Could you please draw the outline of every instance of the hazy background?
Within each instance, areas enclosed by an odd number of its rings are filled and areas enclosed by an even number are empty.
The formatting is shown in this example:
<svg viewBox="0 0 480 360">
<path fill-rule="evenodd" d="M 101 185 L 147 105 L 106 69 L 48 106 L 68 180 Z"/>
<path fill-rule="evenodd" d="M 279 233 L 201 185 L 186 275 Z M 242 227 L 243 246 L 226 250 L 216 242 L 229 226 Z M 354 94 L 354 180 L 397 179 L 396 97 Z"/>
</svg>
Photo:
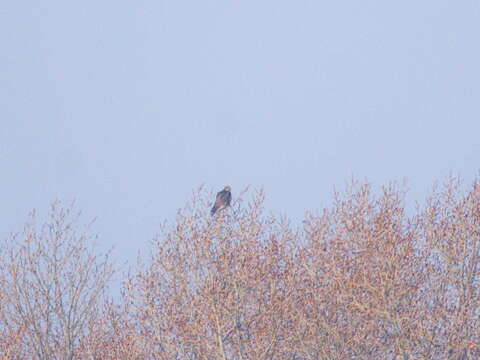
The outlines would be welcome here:
<svg viewBox="0 0 480 360">
<path fill-rule="evenodd" d="M 18 1 L 0 2 L 0 236 L 20 229 L 29 210 L 36 207 L 43 215 L 53 200 L 76 201 L 86 220 L 98 216 L 96 227 L 103 247 L 114 246 L 118 262 L 133 261 L 139 251 L 148 252 L 150 240 L 163 220 L 174 221 L 175 212 L 189 200 L 193 189 L 204 183 L 208 191 L 217 191 L 229 183 L 234 195 L 248 185 L 267 190 L 266 210 L 286 215 L 299 224 L 306 210 L 316 210 L 330 203 L 333 187 L 341 188 L 350 177 L 367 178 L 377 186 L 392 180 L 408 179 L 410 201 L 422 200 L 435 181 L 455 172 L 470 182 L 479 171 L 480 141 L 480 1 L 472 1 L 277 1 L 43 1 Z"/>
</svg>

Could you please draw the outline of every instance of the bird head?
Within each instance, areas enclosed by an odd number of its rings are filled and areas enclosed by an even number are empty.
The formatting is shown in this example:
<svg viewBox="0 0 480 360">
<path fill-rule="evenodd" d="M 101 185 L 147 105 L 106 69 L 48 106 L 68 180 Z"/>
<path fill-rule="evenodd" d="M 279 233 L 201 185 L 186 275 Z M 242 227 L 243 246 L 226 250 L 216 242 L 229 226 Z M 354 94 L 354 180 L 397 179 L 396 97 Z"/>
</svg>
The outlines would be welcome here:
<svg viewBox="0 0 480 360">
<path fill-rule="evenodd" d="M 225 186 L 224 189 L 225 191 L 229 191 L 230 192 L 231 191 L 231 187 L 229 186 Z"/>
</svg>

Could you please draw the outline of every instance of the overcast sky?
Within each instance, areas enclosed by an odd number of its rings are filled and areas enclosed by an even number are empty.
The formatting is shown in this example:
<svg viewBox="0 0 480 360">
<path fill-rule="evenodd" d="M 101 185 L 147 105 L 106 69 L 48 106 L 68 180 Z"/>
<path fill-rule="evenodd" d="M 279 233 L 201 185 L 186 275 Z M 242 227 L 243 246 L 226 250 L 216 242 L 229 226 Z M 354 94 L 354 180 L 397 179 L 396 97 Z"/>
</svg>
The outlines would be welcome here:
<svg viewBox="0 0 480 360">
<path fill-rule="evenodd" d="M 423 199 L 435 180 L 444 179 L 451 171 L 471 181 L 479 169 L 480 143 L 480 4 L 479 0 L 371 1 L 270 0 L 240 1 L 20 1 L 0 2 L 0 201 L 1 236 L 20 229 L 30 209 L 35 208 L 44 213 L 55 198 L 68 202 L 75 199 L 86 220 L 98 216 L 96 229 L 104 246 L 114 246 L 118 261 L 133 261 L 138 251 L 149 251 L 149 242 L 163 221 L 174 221 L 176 211 L 190 199 L 192 190 L 204 183 L 208 191 L 217 191 L 231 184 L 234 194 L 248 185 L 266 190 L 266 210 L 286 215 L 299 224 L 306 210 L 317 210 L 331 202 L 333 187 L 341 188 L 351 176 L 369 180 L 377 186 L 393 180 L 408 180 L 411 201 Z"/>
</svg>

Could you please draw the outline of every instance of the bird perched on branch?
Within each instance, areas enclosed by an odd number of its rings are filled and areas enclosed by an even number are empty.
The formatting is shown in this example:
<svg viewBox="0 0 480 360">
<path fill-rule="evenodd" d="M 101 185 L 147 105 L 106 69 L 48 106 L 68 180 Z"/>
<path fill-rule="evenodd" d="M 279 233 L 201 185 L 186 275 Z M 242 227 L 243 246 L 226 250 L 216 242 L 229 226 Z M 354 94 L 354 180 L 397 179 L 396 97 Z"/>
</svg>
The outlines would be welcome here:
<svg viewBox="0 0 480 360">
<path fill-rule="evenodd" d="M 228 206 L 230 206 L 231 198 L 231 190 L 230 186 L 225 186 L 224 189 L 217 193 L 215 203 L 211 210 L 211 215 L 214 215 L 217 211 L 222 209 Z"/>
</svg>

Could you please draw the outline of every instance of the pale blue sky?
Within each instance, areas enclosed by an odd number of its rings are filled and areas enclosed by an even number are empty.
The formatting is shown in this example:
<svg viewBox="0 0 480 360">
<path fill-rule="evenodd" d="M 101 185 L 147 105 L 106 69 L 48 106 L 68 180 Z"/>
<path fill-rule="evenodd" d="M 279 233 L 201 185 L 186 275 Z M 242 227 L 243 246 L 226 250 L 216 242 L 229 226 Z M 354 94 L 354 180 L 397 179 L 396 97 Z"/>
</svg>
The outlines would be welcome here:
<svg viewBox="0 0 480 360">
<path fill-rule="evenodd" d="M 284 214 L 299 223 L 306 210 L 316 210 L 330 203 L 333 186 L 341 188 L 349 177 L 367 178 L 376 185 L 407 178 L 412 200 L 422 200 L 434 182 L 454 171 L 470 181 L 479 170 L 480 142 L 480 1 L 282 1 L 274 0 L 238 1 L 17 1 L 0 3 L 0 97 L 1 235 L 20 229 L 29 209 L 38 208 L 43 214 L 54 199 L 76 200 L 86 219 L 98 216 L 96 227 L 103 245 L 115 247 L 118 261 L 133 260 L 139 250 L 147 251 L 160 222 L 173 220 L 177 209 L 190 199 L 192 190 L 202 184 L 214 192 L 229 183 L 235 192 L 248 185 L 267 190 L 266 210 Z"/>
</svg>

